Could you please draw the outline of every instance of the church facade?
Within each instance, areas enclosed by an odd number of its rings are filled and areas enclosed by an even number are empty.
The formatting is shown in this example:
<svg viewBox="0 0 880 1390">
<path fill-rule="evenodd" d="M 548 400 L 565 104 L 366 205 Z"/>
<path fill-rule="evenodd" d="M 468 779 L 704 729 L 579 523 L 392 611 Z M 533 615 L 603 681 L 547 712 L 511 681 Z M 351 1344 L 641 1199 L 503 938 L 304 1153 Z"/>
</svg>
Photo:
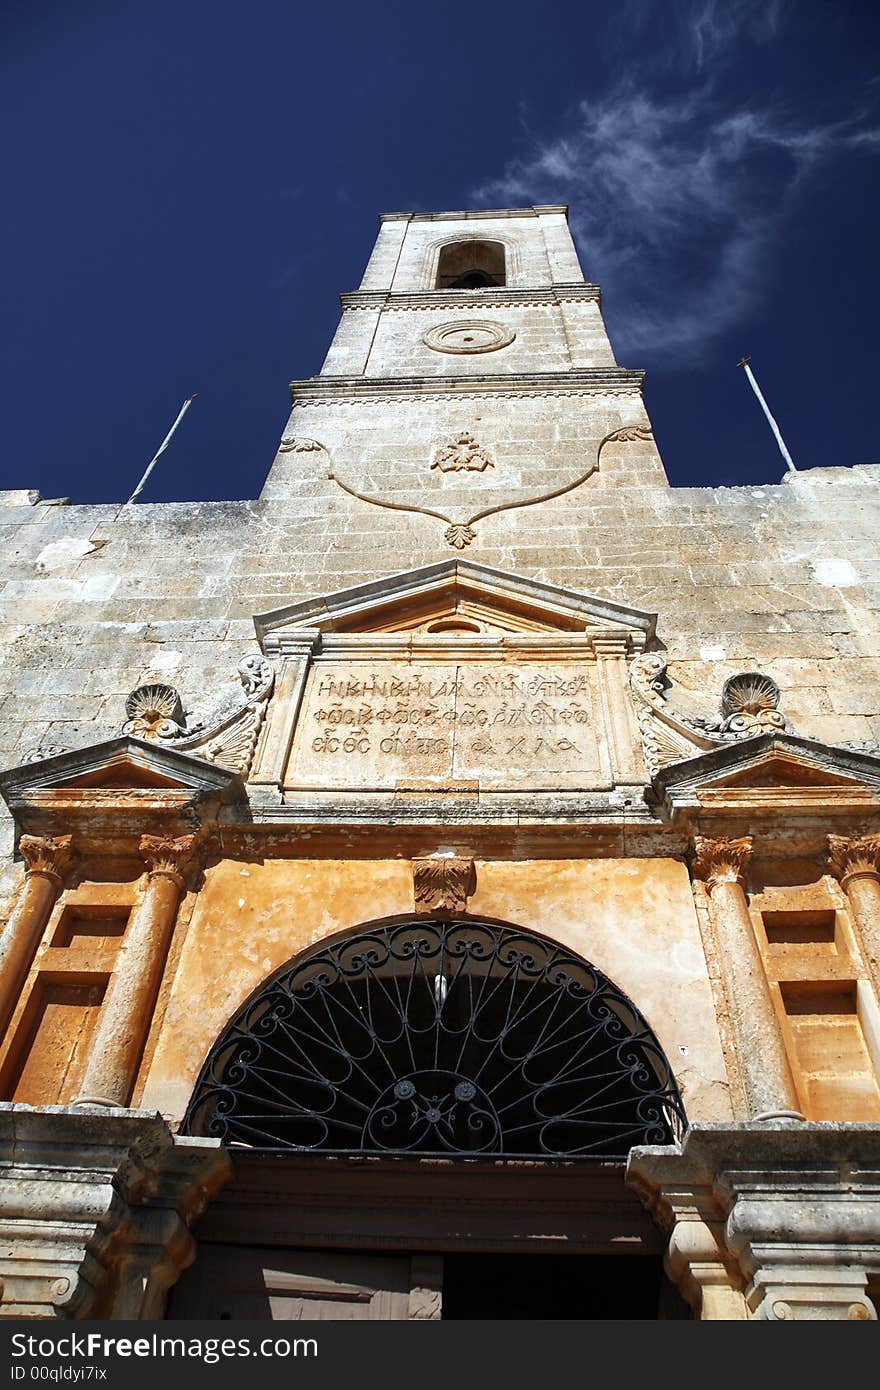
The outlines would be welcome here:
<svg viewBox="0 0 880 1390">
<path fill-rule="evenodd" d="M 0 945 L 0 1314 L 41 1318 L 636 1317 L 875 1320 L 880 1294 L 880 466 L 815 468 L 762 488 L 670 489 L 642 398 L 643 374 L 617 366 L 602 320 L 599 288 L 585 281 L 561 206 L 385 216 L 359 290 L 342 296 L 341 320 L 320 374 L 292 385 L 292 413 L 259 500 L 87 507 L 20 492 L 1 496 L 3 665 L 0 674 L 5 907 Z"/>
</svg>

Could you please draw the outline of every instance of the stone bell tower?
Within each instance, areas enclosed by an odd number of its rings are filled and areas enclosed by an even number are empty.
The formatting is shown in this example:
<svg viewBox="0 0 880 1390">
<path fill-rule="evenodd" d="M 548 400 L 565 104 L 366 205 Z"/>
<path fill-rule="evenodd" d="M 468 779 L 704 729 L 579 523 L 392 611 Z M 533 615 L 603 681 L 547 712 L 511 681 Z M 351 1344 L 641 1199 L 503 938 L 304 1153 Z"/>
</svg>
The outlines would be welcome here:
<svg viewBox="0 0 880 1390">
<path fill-rule="evenodd" d="M 480 520 L 566 494 L 597 471 L 599 487 L 626 482 L 667 485 L 641 399 L 643 373 L 618 367 L 602 319 L 599 287 L 585 281 L 561 205 L 519 210 L 386 215 L 358 291 L 341 296 L 342 317 L 319 376 L 291 384 L 293 413 L 262 497 L 281 501 L 302 493 L 310 474 L 315 482 L 329 475 L 350 495 L 381 507 L 437 517 L 447 546 L 465 550 L 478 537 Z M 613 449 L 598 463 L 605 444 L 635 444 L 618 460 Z"/>
</svg>

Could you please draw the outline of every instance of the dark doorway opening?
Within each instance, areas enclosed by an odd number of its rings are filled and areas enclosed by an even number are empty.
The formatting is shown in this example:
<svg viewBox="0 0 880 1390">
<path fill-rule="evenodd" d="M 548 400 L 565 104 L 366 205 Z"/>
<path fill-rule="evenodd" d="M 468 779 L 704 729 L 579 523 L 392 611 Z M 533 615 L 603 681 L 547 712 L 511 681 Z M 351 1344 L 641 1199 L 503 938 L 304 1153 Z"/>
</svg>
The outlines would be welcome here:
<svg viewBox="0 0 880 1390">
<path fill-rule="evenodd" d="M 444 1256 L 442 1312 L 443 1320 L 488 1319 L 592 1320 L 689 1318 L 689 1310 L 665 1277 L 659 1256 L 528 1255 L 451 1253 Z"/>
</svg>

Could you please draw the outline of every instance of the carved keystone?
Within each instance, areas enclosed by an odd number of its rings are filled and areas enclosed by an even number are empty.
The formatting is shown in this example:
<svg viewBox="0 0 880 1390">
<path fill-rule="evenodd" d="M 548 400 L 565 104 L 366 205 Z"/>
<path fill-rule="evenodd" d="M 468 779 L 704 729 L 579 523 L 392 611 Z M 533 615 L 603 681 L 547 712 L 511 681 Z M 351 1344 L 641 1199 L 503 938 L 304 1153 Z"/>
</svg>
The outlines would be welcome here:
<svg viewBox="0 0 880 1390">
<path fill-rule="evenodd" d="M 468 898 L 476 891 L 476 876 L 473 858 L 437 855 L 412 860 L 414 896 L 416 911 L 423 913 L 454 913 L 466 911 Z"/>
</svg>

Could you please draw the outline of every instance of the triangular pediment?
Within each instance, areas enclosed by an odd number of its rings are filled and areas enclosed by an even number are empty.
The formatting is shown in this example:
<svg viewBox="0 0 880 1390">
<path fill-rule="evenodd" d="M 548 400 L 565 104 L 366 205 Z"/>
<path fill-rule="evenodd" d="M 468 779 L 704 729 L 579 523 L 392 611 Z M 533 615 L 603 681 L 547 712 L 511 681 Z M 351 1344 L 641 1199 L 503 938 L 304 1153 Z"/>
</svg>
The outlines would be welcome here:
<svg viewBox="0 0 880 1390">
<path fill-rule="evenodd" d="M 674 763 L 657 773 L 653 780 L 654 792 L 673 810 L 689 806 L 738 806 L 755 808 L 787 805 L 793 809 L 823 804 L 880 806 L 880 756 L 786 734 L 773 734 L 744 740 Z"/>
<path fill-rule="evenodd" d="M 11 806 L 14 800 L 43 793 L 71 791 L 154 791 L 222 794 L 224 800 L 234 797 L 242 786 L 240 777 L 227 769 L 132 736 L 122 736 L 108 741 L 21 764 L 0 774 L 0 792 Z"/>
<path fill-rule="evenodd" d="M 277 649 L 280 635 L 302 629 L 332 633 L 423 633 L 454 636 L 554 633 L 578 633 L 600 630 L 638 634 L 641 646 L 654 635 L 656 615 L 600 598 L 467 561 L 447 560 L 283 607 L 254 617 L 256 632 L 267 655 Z"/>
</svg>

